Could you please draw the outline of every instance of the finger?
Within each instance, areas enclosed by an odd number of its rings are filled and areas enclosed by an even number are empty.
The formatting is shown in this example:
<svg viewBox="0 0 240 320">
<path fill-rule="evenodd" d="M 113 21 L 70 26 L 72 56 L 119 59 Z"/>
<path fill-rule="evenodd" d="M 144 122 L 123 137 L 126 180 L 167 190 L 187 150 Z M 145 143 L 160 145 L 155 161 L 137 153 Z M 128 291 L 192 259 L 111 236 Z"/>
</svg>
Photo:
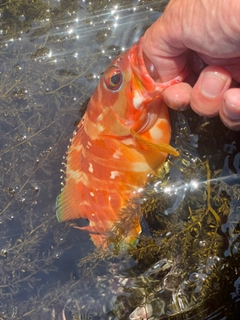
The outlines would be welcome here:
<svg viewBox="0 0 240 320">
<path fill-rule="evenodd" d="M 177 37 L 176 32 L 171 32 L 172 28 L 174 30 L 172 21 L 168 21 L 170 16 L 163 14 L 145 33 L 143 37 L 142 46 L 143 52 L 145 55 L 151 62 L 155 68 L 158 74 L 158 77 L 161 82 L 166 82 L 178 76 L 184 68 L 186 64 L 187 56 L 187 47 L 182 43 L 180 35 Z M 169 27 L 165 28 L 167 24 Z M 177 41 L 178 43 L 177 47 L 176 45 Z M 177 23 L 175 20 L 175 24 Z"/>
<path fill-rule="evenodd" d="M 196 73 L 194 74 L 199 75 L 202 71 L 208 64 L 207 64 L 200 58 L 199 54 L 198 54 L 191 50 L 189 50 L 188 53 L 188 57 L 187 57 L 189 65 L 193 73 Z"/>
<path fill-rule="evenodd" d="M 171 108 L 175 110 L 181 111 L 185 110 L 189 107 L 190 99 L 192 88 L 188 83 L 180 83 L 171 86 L 167 88 L 163 91 L 163 99 L 166 104 Z"/>
<path fill-rule="evenodd" d="M 173 47 L 173 50 L 172 48 L 173 53 L 174 51 L 175 57 L 165 57 L 162 55 L 166 54 L 159 51 L 158 47 L 154 46 L 153 42 L 151 42 L 151 41 L 153 37 L 151 34 L 151 38 L 149 35 L 151 32 L 147 30 L 147 31 L 143 37 L 143 51 L 146 57 L 150 60 L 154 67 L 157 71 L 159 80 L 162 82 L 166 82 L 174 78 L 179 75 L 186 65 L 187 53 L 185 52 L 178 55 L 179 51 L 178 49 L 176 54 Z M 150 50 L 151 47 L 151 52 Z"/>
<path fill-rule="evenodd" d="M 209 66 L 204 68 L 192 90 L 190 103 L 193 110 L 200 115 L 209 117 L 216 116 L 219 112 L 220 107 L 222 103 L 224 93 L 228 90 L 231 84 L 232 79 L 230 73 L 225 68 L 217 66 Z"/>
<path fill-rule="evenodd" d="M 229 128 L 233 130 L 240 130 L 240 88 L 233 88 L 228 90 L 227 90 L 224 95 L 221 107 L 219 113 L 221 119 L 224 124 Z"/>
<path fill-rule="evenodd" d="M 193 61 L 193 65 L 196 65 L 196 62 L 202 61 L 203 65 L 205 62 L 205 66 L 208 65 L 222 66 L 223 67 L 229 71 L 232 77 L 236 82 L 240 82 L 240 62 L 239 49 L 236 51 L 231 51 L 237 56 L 233 57 L 217 58 L 205 55 L 206 54 L 199 54 L 194 57 L 191 57 Z"/>
</svg>

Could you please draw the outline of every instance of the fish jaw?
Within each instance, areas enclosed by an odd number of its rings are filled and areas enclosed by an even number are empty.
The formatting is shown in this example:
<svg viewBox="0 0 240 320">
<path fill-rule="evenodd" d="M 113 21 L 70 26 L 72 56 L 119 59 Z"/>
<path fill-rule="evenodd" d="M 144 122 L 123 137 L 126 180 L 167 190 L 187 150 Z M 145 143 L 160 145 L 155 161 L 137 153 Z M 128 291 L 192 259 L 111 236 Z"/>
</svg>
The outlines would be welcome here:
<svg viewBox="0 0 240 320">
<path fill-rule="evenodd" d="M 145 62 L 143 53 L 142 46 L 143 37 L 141 37 L 138 42 L 133 45 L 129 51 L 129 59 L 131 66 L 134 71 L 134 72 L 139 80 L 139 83 L 141 83 L 149 93 L 158 94 L 156 93 L 161 92 L 166 88 L 170 86 L 181 82 L 190 74 L 190 70 L 188 66 L 186 65 L 179 75 L 170 81 L 164 82 L 155 81 L 148 71 Z M 153 70 L 155 68 L 153 64 L 152 66 Z"/>
</svg>

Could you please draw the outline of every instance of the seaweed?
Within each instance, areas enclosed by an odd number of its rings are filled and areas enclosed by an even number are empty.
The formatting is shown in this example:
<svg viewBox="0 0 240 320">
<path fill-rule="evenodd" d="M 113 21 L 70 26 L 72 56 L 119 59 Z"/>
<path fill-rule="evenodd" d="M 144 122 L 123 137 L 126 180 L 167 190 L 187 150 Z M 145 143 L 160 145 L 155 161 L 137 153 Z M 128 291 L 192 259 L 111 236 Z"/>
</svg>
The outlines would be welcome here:
<svg viewBox="0 0 240 320">
<path fill-rule="evenodd" d="M 212 170 L 208 159 L 201 160 L 200 154 L 193 156 L 191 140 L 195 140 L 190 131 L 186 126 L 184 134 L 189 137 L 187 142 L 186 137 L 176 137 L 177 147 L 182 148 L 182 154 L 176 159 L 170 158 L 160 170 L 158 175 L 150 177 L 149 181 L 145 189 L 141 190 L 139 198 L 134 199 L 122 212 L 120 221 L 115 225 L 108 239 L 110 245 L 108 250 L 97 250 L 80 261 L 80 267 L 90 262 L 97 265 L 102 260 L 106 261 L 116 256 L 121 259 L 126 259 L 128 253 L 137 263 L 137 268 L 131 276 L 131 286 L 124 285 L 124 291 L 129 297 L 120 303 L 120 297 L 116 298 L 115 308 L 110 312 L 120 319 L 125 319 L 126 315 L 121 318 L 120 314 L 127 310 L 131 320 L 130 310 L 137 310 L 135 315 L 151 317 L 158 319 L 167 319 L 167 313 L 173 315 L 179 312 L 183 315 L 200 314 L 205 317 L 213 311 L 213 305 L 216 309 L 222 305 L 215 302 L 223 289 L 222 283 L 229 282 L 229 277 L 225 278 L 222 273 L 225 268 L 233 270 L 237 267 L 230 264 L 232 257 L 226 255 L 230 235 L 223 231 L 223 227 L 232 216 L 231 205 L 236 199 L 235 189 L 239 188 L 239 177 L 237 185 L 231 186 L 225 184 L 224 168 L 220 170 Z M 148 234 L 143 232 L 140 236 L 138 245 L 127 248 L 127 254 L 121 244 L 131 225 L 132 219 L 136 216 L 136 212 L 141 212 L 148 227 Z M 156 267 L 163 260 L 172 262 L 171 271 L 165 275 Z M 162 291 L 174 296 L 175 302 L 170 303 L 166 298 L 162 298 Z M 165 286 L 159 285 L 165 281 L 176 283 L 174 289 L 169 290 L 169 283 Z M 238 240 L 238 223 L 233 226 L 231 235 L 236 235 Z M 155 265 L 154 278 L 145 277 Z M 187 122 L 186 118 L 179 115 L 178 125 L 182 121 Z M 180 185 L 175 185 L 176 181 L 180 181 Z M 176 194 L 181 198 L 178 202 Z M 182 138 L 186 139 L 184 145 Z M 130 279 L 128 274 L 125 279 Z M 184 191 L 182 196 L 180 190 Z M 171 207 L 175 209 L 169 211 Z"/>
</svg>

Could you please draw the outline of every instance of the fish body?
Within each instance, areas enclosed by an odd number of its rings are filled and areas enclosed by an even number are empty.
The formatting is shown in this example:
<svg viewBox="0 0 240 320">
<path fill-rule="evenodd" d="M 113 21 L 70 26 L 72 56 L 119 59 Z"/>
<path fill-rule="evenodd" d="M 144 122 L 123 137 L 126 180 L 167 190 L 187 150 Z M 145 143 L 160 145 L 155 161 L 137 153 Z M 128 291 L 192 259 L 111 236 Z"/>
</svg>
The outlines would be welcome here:
<svg viewBox="0 0 240 320">
<path fill-rule="evenodd" d="M 178 154 L 176 150 L 170 146 L 171 130 L 167 106 L 162 102 L 162 90 L 168 86 L 180 81 L 181 76 L 167 83 L 159 83 L 154 81 L 146 70 L 142 52 L 141 39 L 127 51 L 115 58 L 103 74 L 89 102 L 87 109 L 74 134 L 67 155 L 65 185 L 57 199 L 57 217 L 59 221 L 70 220 L 80 218 L 88 219 L 90 225 L 80 228 L 89 231 L 92 239 L 96 246 L 106 245 L 108 233 L 113 227 L 114 223 L 119 222 L 119 214 L 121 210 L 134 195 L 139 188 L 143 187 L 147 180 L 148 174 L 156 170 L 166 159 L 168 153 Z M 125 242 L 133 243 L 141 231 L 139 215 L 132 219 Z"/>
</svg>

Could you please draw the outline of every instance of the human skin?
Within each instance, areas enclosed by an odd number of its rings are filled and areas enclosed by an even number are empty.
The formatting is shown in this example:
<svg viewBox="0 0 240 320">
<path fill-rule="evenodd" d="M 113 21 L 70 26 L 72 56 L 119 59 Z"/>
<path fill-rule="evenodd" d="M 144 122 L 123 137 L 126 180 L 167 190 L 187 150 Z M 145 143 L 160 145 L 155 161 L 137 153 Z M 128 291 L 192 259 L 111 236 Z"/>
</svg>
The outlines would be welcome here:
<svg viewBox="0 0 240 320">
<path fill-rule="evenodd" d="M 150 64 L 154 64 L 158 80 L 163 82 L 174 78 L 179 75 L 186 65 L 190 70 L 190 74 L 184 82 L 172 86 L 164 90 L 163 98 L 170 107 L 177 110 L 185 110 L 190 103 L 193 110 L 201 115 L 210 117 L 218 115 L 226 126 L 234 130 L 240 130 L 240 19 L 240 0 L 171 0 L 162 15 L 145 33 L 143 39 L 143 51 L 146 57 L 146 64 L 150 69 Z"/>
</svg>

